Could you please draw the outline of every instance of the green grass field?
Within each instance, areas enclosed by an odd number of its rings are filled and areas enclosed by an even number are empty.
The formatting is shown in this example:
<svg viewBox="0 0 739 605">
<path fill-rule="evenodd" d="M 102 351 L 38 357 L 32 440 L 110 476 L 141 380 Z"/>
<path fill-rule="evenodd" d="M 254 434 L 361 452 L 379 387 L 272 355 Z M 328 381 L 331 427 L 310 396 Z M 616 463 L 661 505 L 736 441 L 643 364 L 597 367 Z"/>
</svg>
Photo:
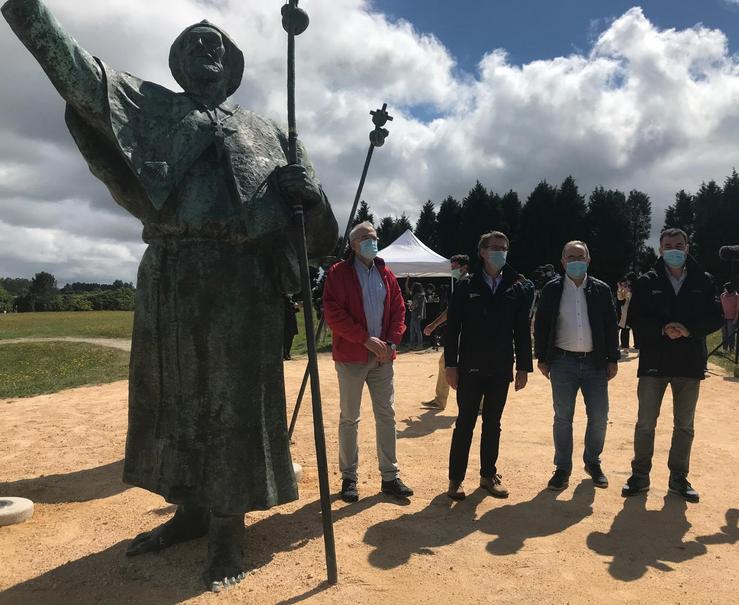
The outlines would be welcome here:
<svg viewBox="0 0 739 605">
<path fill-rule="evenodd" d="M 71 337 L 130 338 L 132 332 L 133 312 L 127 311 L 91 311 L 85 312 L 9 313 L 0 315 L 0 339 L 10 339 L 36 337 Z"/>
<path fill-rule="evenodd" d="M 46 342 L 44 343 L 19 343 L 0 345 L 0 398 L 10 398 L 25 397 L 55 392 L 68 388 L 91 384 L 102 384 L 128 378 L 129 352 L 82 343 L 64 342 Z"/>
<path fill-rule="evenodd" d="M 128 374 L 129 353 L 84 343 L 50 342 L 37 343 L 0 344 L 0 398 L 15 398 L 55 392 L 68 388 L 90 384 L 102 384 L 126 378 Z M 0 340 L 31 338 L 77 337 L 94 338 L 130 338 L 132 332 L 133 312 L 95 311 L 91 312 L 60 312 L 8 314 L 0 315 Z M 307 353 L 302 312 L 297 315 L 299 333 L 293 341 L 292 356 Z M 331 336 L 325 334 L 318 344 L 319 351 L 329 351 L 331 347 Z"/>
</svg>

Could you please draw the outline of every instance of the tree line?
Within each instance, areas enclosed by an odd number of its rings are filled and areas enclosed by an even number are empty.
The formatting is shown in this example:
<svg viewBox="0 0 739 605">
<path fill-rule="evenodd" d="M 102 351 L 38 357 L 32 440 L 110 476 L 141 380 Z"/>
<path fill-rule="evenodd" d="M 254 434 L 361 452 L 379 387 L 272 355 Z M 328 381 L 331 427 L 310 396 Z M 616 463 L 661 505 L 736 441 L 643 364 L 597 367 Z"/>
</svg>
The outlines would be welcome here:
<svg viewBox="0 0 739 605">
<path fill-rule="evenodd" d="M 509 263 L 523 274 L 532 275 L 537 267 L 548 263 L 558 267 L 563 243 L 577 238 L 588 243 L 592 255 L 591 273 L 613 285 L 629 272 L 643 272 L 651 268 L 657 260 L 657 252 L 647 243 L 651 235 L 652 204 L 648 194 L 635 189 L 628 192 L 597 186 L 587 197 L 581 193 L 573 176 L 568 176 L 558 187 L 541 180 L 523 203 L 517 192 L 510 190 L 502 195 L 487 189 L 478 180 L 461 201 L 449 196 L 438 204 L 430 200 L 423 204 L 414 225 L 405 213 L 399 217 L 385 216 L 377 222 L 367 203 L 362 201 L 353 224 L 368 220 L 376 226 L 381 250 L 408 229 L 412 229 L 417 237 L 433 250 L 447 258 L 463 252 L 476 259 L 476 246 L 481 234 L 493 230 L 504 231 L 511 240 Z M 713 181 L 702 184 L 694 195 L 680 190 L 666 211 L 663 227 L 679 227 L 687 232 L 691 241 L 691 252 L 719 284 L 730 278 L 731 267 L 717 257 L 720 246 L 739 243 L 739 175 L 733 170 L 722 186 Z"/>
<path fill-rule="evenodd" d="M 56 277 L 47 272 L 38 272 L 32 279 L 4 277 L 0 279 L 0 311 L 34 312 L 57 311 L 129 310 L 133 310 L 135 289 L 132 283 L 117 280 L 110 284 L 74 282 L 58 289 Z"/>
</svg>

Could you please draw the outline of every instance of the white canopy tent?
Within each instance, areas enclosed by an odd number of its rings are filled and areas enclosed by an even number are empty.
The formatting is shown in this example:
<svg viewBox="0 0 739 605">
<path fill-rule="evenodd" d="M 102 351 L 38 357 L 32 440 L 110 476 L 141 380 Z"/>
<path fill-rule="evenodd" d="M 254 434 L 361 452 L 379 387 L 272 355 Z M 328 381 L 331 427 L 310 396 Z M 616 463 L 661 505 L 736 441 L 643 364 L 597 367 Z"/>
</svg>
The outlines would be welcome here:
<svg viewBox="0 0 739 605">
<path fill-rule="evenodd" d="M 450 261 L 429 248 L 413 234 L 410 228 L 391 244 L 379 251 L 378 256 L 382 258 L 396 277 L 451 277 Z"/>
</svg>

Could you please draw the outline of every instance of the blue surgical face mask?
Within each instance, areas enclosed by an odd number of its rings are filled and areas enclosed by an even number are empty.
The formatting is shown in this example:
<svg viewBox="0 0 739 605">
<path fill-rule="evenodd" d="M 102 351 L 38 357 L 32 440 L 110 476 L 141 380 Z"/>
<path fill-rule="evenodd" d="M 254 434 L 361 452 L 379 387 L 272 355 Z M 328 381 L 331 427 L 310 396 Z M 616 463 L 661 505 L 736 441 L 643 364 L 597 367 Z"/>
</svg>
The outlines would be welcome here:
<svg viewBox="0 0 739 605">
<path fill-rule="evenodd" d="M 455 268 L 451 270 L 451 277 L 456 280 L 460 279 L 461 275 L 461 269 L 457 268 Z"/>
<path fill-rule="evenodd" d="M 377 256 L 378 252 L 378 244 L 377 240 L 373 239 L 367 239 L 360 242 L 360 249 L 359 254 L 364 258 L 368 260 L 373 260 Z"/>
<path fill-rule="evenodd" d="M 584 261 L 570 261 L 566 263 L 566 274 L 572 279 L 581 279 L 586 275 L 588 267 L 588 263 Z"/>
<path fill-rule="evenodd" d="M 683 267 L 686 261 L 686 252 L 682 250 L 674 249 L 663 251 L 662 256 L 664 261 L 669 267 L 674 268 L 679 268 Z"/>
<path fill-rule="evenodd" d="M 507 255 L 507 251 L 487 251 L 487 259 L 490 264 L 498 270 L 500 270 L 506 263 Z"/>
</svg>

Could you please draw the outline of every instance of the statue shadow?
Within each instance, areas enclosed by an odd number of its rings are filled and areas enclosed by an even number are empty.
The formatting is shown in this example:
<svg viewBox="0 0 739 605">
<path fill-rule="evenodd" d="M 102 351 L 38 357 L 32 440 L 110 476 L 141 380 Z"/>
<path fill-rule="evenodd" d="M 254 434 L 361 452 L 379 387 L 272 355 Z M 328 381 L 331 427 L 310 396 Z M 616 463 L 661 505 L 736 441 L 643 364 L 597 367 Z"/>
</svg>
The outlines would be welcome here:
<svg viewBox="0 0 739 605">
<path fill-rule="evenodd" d="M 107 549 L 64 564 L 37 577 L 8 588 L 0 594 L 0 605 L 25 605 L 31 603 L 43 603 L 47 605 L 97 605 L 104 603 L 113 605 L 130 603 L 147 604 L 173 605 L 194 597 L 206 590 L 200 579 L 201 567 L 205 558 L 205 542 L 201 540 L 174 548 L 168 552 L 131 558 L 124 556 L 129 540 L 124 540 Z"/>
<path fill-rule="evenodd" d="M 0 483 L 0 495 L 28 498 L 36 503 L 53 504 L 87 501 L 106 498 L 131 488 L 120 480 L 123 473 L 123 460 L 93 468 L 67 473 L 43 476 L 11 482 Z"/>
<path fill-rule="evenodd" d="M 406 426 L 402 430 L 397 432 L 397 438 L 418 438 L 430 435 L 439 430 L 451 428 L 455 422 L 455 417 L 443 415 L 439 414 L 440 410 L 433 410 L 429 409 L 418 416 L 414 416 L 401 420 Z"/>
<path fill-rule="evenodd" d="M 651 568 L 666 572 L 673 571 L 669 563 L 677 564 L 705 554 L 707 550 L 705 544 L 695 540 L 683 541 L 691 526 L 686 517 L 687 503 L 682 498 L 668 494 L 661 510 L 646 510 L 647 495 L 633 496 L 625 499 L 623 508 L 616 516 L 608 533 L 594 532 L 587 537 L 588 548 L 601 555 L 613 557 L 608 565 L 609 572 L 615 579 L 627 582 L 638 580 Z"/>
<path fill-rule="evenodd" d="M 155 554 L 127 557 L 125 552 L 131 540 L 121 541 L 105 550 L 69 562 L 34 578 L 8 588 L 0 594 L 0 605 L 23 605 L 42 602 L 46 605 L 96 605 L 100 604 L 173 605 L 208 592 L 200 579 L 205 562 L 207 545 L 206 539 L 198 539 Z M 244 549 L 247 572 L 260 568 L 269 563 L 276 554 L 300 549 L 310 540 L 323 535 L 319 500 L 307 504 L 292 513 L 277 512 L 251 524 L 247 518 Z M 379 493 L 333 512 L 334 522 L 350 517 L 388 499 Z M 327 589 L 328 584 L 317 578 L 317 585 L 307 594 L 294 597 L 285 602 L 295 603 Z M 156 513 L 164 515 L 171 507 L 164 507 Z M 248 574 L 245 583 L 251 582 Z"/>
<path fill-rule="evenodd" d="M 435 497 L 425 509 L 413 514 L 404 515 L 399 518 L 381 522 L 369 528 L 365 535 L 364 542 L 374 547 L 368 559 L 373 566 L 383 569 L 392 569 L 407 563 L 412 555 L 434 555 L 433 549 L 454 543 L 476 532 L 498 536 L 486 546 L 489 553 L 495 555 L 515 554 L 528 539 L 557 534 L 578 523 L 591 514 L 594 497 L 594 488 L 590 481 L 584 481 L 575 489 L 571 500 L 557 500 L 557 493 L 544 489 L 529 501 L 493 508 L 478 519 L 476 509 L 488 493 L 481 489 L 474 491 L 464 500 L 454 504 L 444 493 Z"/>
</svg>

